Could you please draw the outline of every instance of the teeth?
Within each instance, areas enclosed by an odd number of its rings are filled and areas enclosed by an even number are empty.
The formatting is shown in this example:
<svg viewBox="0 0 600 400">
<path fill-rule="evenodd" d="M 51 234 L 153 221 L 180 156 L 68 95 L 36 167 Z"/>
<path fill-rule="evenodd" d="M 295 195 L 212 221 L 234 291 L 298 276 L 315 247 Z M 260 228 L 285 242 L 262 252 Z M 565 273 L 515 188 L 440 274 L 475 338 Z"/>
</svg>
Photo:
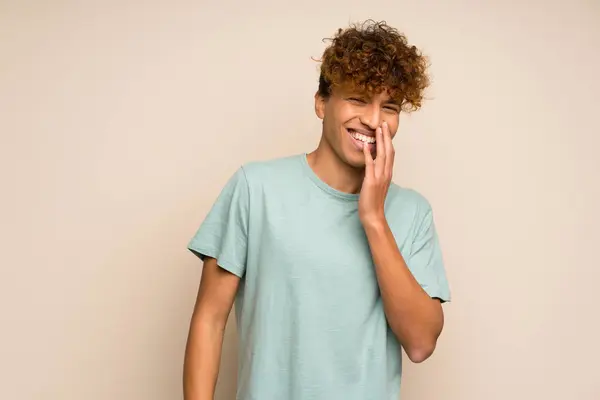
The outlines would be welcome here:
<svg viewBox="0 0 600 400">
<path fill-rule="evenodd" d="M 375 143 L 375 141 L 376 141 L 374 137 L 370 137 L 353 131 L 352 130 L 351 135 L 352 137 L 363 142 L 368 143 Z"/>
</svg>

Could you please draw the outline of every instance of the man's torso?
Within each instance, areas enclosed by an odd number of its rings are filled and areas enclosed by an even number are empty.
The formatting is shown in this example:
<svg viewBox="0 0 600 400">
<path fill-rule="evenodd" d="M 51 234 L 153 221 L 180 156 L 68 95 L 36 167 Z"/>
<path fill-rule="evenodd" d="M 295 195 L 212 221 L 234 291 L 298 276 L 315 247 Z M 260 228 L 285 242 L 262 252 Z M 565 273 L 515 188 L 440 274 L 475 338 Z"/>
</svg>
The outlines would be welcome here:
<svg viewBox="0 0 600 400">
<path fill-rule="evenodd" d="M 358 195 L 342 193 L 329 187 L 317 177 L 307 163 L 304 155 L 264 162 L 251 163 L 245 166 L 249 199 L 247 262 L 236 303 L 236 310 L 240 342 L 238 398 L 242 400 L 295 399 L 389 400 L 398 398 L 401 372 L 401 348 L 386 322 L 368 242 L 358 216 Z M 411 251 L 411 241 L 418 224 L 418 209 L 423 199 L 414 191 L 391 185 L 386 203 L 386 217 L 403 254 Z"/>
</svg>

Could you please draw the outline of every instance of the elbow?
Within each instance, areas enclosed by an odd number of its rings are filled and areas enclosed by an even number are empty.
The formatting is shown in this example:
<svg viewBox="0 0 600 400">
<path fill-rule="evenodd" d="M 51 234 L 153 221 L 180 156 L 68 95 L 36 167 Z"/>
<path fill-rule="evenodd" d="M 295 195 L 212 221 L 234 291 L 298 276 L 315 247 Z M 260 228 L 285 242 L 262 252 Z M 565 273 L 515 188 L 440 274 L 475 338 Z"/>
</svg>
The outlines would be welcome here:
<svg viewBox="0 0 600 400">
<path fill-rule="evenodd" d="M 439 334 L 420 332 L 411 332 L 410 336 L 406 335 L 402 336 L 396 335 L 406 355 L 411 362 L 418 364 L 423 362 L 430 358 L 434 352 L 437 346 L 437 342 Z"/>
<path fill-rule="evenodd" d="M 435 342 L 427 344 L 422 344 L 417 346 L 413 346 L 405 349 L 406 354 L 411 362 L 418 364 L 423 362 L 430 358 L 434 351 L 436 346 Z"/>
</svg>

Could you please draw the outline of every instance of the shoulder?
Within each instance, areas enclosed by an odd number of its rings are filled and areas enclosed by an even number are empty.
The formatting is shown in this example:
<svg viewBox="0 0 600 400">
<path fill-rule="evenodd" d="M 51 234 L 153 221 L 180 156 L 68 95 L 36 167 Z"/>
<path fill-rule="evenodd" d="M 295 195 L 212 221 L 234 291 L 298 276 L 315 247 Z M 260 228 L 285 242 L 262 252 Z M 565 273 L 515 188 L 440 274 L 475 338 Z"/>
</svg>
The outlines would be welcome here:
<svg viewBox="0 0 600 400">
<path fill-rule="evenodd" d="M 271 173 L 292 168 L 293 169 L 297 168 L 301 160 L 300 155 L 291 155 L 287 156 L 262 160 L 255 160 L 244 163 L 241 167 L 247 174 L 258 175 L 266 173 Z"/>
<path fill-rule="evenodd" d="M 393 182 L 389 188 L 386 203 L 386 214 L 393 220 L 404 224 L 409 223 L 413 225 L 420 225 L 426 219 L 432 216 L 432 208 L 430 202 L 422 193 L 414 189 L 401 186 Z"/>
<path fill-rule="evenodd" d="M 401 186 L 395 183 L 391 183 L 388 194 L 390 206 L 398 207 L 398 206 L 414 208 L 415 211 L 426 211 L 430 209 L 431 205 L 428 199 L 420 192 L 415 189 Z"/>
<path fill-rule="evenodd" d="M 243 163 L 240 169 L 249 186 L 254 187 L 267 185 L 287 180 L 295 174 L 299 174 L 301 170 L 301 155 L 293 155 L 263 160 L 256 160 Z"/>
</svg>

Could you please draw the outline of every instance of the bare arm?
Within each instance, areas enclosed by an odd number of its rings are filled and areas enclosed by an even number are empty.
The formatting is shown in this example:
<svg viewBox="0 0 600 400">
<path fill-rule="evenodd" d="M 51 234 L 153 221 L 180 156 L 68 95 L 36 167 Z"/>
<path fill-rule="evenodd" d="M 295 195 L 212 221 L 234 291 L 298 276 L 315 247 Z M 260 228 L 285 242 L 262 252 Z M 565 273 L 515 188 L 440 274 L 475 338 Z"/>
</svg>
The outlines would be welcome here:
<svg viewBox="0 0 600 400">
<path fill-rule="evenodd" d="M 377 222 L 365 224 L 365 229 L 371 249 L 385 312 L 389 325 L 410 358 L 414 362 L 421 362 L 429 358 L 434 351 L 439 336 L 443 328 L 444 320 L 442 307 L 439 300 L 431 298 L 421 287 L 408 268 L 396 244 L 393 234 L 384 219 Z"/>
<path fill-rule="evenodd" d="M 213 400 L 219 370 L 224 333 L 228 317 L 231 310 L 239 283 L 239 277 L 220 268 L 214 258 L 206 258 L 204 264 L 196 302 L 191 320 L 185 353 L 183 378 L 184 394 L 184 400 Z"/>
<path fill-rule="evenodd" d="M 433 352 L 444 324 L 443 311 L 439 300 L 431 298 L 421 287 L 410 271 L 399 249 L 385 216 L 385 201 L 391 181 L 395 153 L 389 128 L 385 122 L 376 131 L 376 157 L 375 161 L 366 145 L 363 149 L 365 157 L 365 175 L 359 201 L 359 215 L 367 237 L 375 266 L 376 274 L 388 323 L 412 362 L 421 362 L 427 359 Z"/>
</svg>

